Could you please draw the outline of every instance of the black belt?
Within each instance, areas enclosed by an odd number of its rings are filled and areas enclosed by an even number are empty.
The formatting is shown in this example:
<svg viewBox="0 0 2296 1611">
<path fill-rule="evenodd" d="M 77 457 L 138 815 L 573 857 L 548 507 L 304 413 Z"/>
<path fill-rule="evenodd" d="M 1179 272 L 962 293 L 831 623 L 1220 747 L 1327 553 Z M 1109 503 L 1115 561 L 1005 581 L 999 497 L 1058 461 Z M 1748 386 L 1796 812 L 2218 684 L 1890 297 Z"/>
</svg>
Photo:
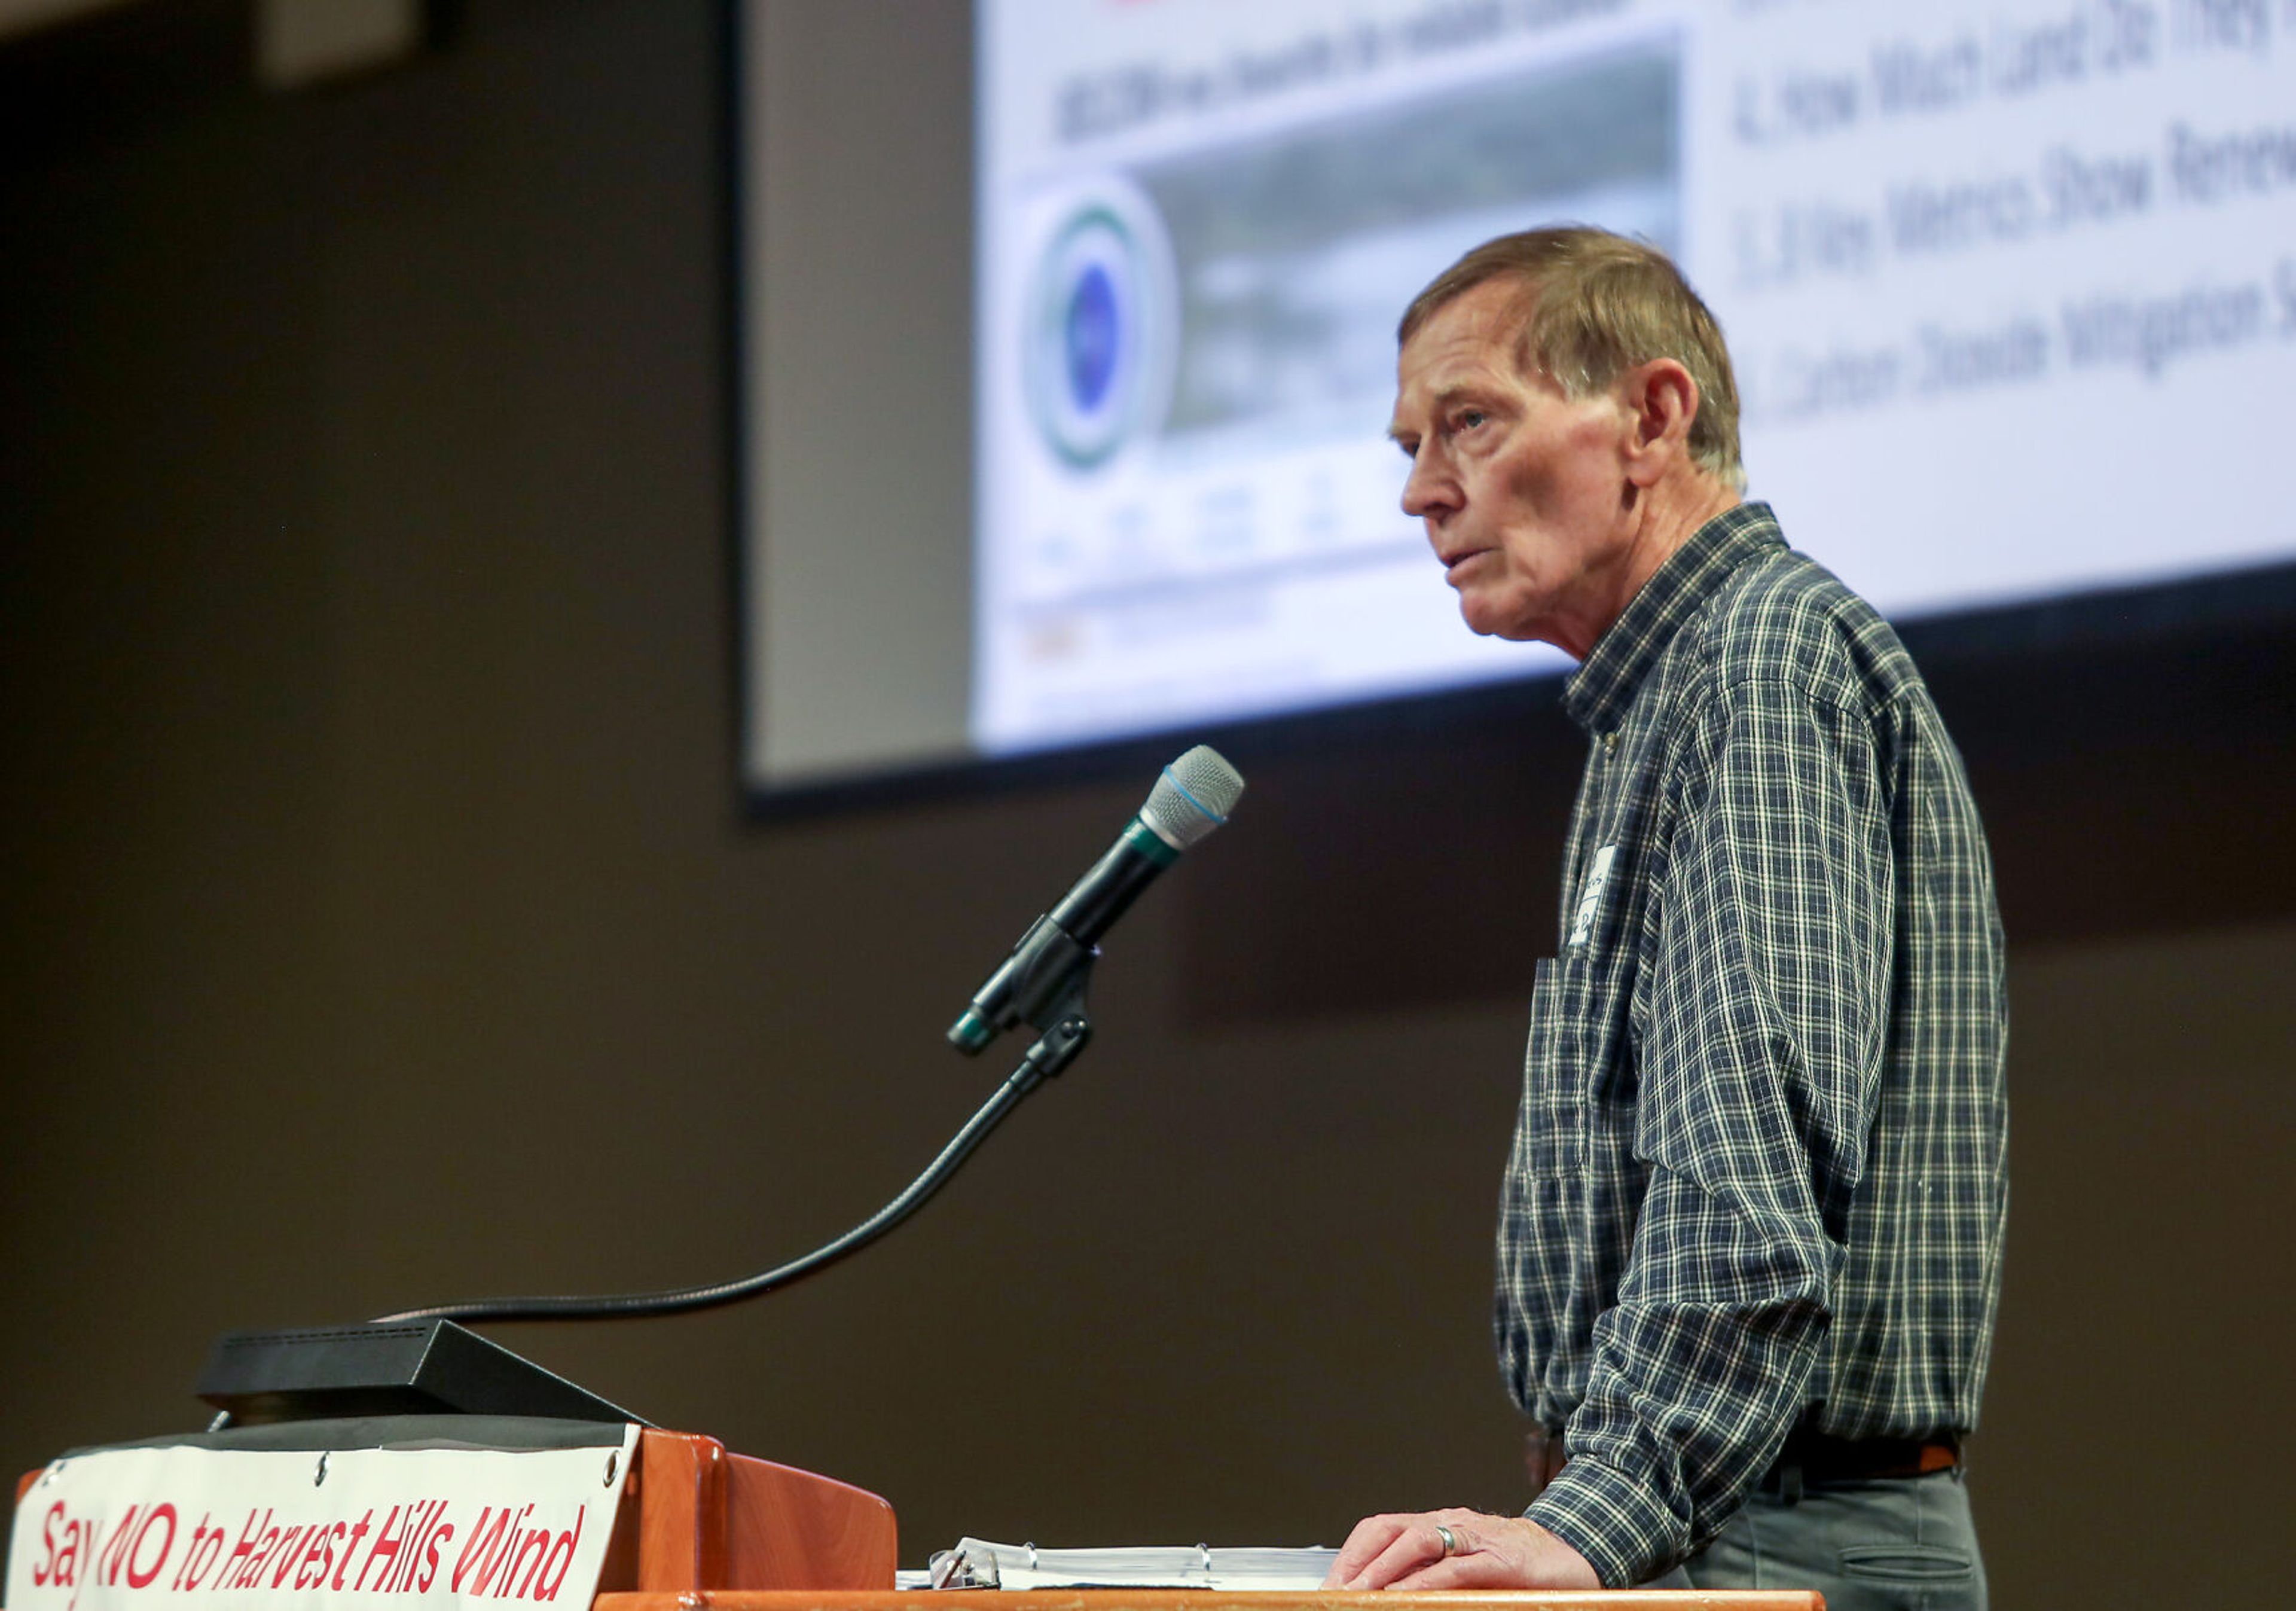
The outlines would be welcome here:
<svg viewBox="0 0 2296 1611">
<path fill-rule="evenodd" d="M 1921 1437 L 1842 1439 L 1797 1428 L 1789 1435 L 1780 1454 L 1759 1481 L 1760 1491 L 1783 1496 L 1789 1504 L 1798 1502 L 1805 1486 L 1871 1480 L 1913 1478 L 1956 1469 L 1963 1464 L 1959 1434 L 1952 1430 Z"/>
</svg>

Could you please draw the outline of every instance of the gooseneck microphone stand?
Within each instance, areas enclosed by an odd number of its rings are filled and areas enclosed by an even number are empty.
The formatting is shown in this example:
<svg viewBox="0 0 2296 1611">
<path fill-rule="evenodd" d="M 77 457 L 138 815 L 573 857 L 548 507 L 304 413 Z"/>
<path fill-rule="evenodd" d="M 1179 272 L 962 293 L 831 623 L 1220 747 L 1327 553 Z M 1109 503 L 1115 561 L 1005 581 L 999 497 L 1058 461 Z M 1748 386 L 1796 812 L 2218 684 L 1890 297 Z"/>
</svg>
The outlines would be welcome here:
<svg viewBox="0 0 2296 1611">
<path fill-rule="evenodd" d="M 1078 948 L 1061 958 L 1063 972 L 1029 1021 L 1040 1033 L 1016 1067 L 908 1187 L 873 1215 L 813 1252 L 774 1269 L 740 1279 L 651 1293 L 598 1296 L 546 1295 L 478 1300 L 403 1311 L 361 1326 L 227 1334 L 217 1343 L 199 1384 L 199 1396 L 218 1410 L 208 1429 L 331 1416 L 450 1412 L 651 1424 L 464 1327 L 460 1322 L 629 1319 L 687 1312 L 726 1305 L 790 1285 L 846 1258 L 900 1224 L 932 1196 L 1021 1101 L 1073 1062 L 1092 1038 L 1085 996 L 1097 950 Z"/>
</svg>

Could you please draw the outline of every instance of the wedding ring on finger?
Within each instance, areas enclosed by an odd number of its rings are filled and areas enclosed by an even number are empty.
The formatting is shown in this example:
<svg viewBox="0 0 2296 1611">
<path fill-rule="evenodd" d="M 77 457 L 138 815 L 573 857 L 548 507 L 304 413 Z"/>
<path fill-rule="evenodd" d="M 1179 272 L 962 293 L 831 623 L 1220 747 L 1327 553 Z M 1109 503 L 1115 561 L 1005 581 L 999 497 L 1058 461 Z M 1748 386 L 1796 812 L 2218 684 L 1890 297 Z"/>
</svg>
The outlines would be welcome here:
<svg viewBox="0 0 2296 1611">
<path fill-rule="evenodd" d="M 1438 1524 L 1434 1527 L 1442 1548 L 1442 1558 L 1447 1558 L 1458 1551 L 1458 1544 L 1456 1536 L 1447 1525 Z"/>
</svg>

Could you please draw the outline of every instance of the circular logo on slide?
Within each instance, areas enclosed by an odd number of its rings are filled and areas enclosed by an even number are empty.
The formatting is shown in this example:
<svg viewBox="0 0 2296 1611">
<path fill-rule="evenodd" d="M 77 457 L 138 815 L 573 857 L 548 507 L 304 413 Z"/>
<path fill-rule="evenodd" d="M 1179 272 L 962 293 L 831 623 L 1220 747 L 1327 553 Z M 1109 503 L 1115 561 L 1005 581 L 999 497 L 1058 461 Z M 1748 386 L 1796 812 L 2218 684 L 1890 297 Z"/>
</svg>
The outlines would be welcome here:
<svg viewBox="0 0 2296 1611">
<path fill-rule="evenodd" d="M 1077 469 L 1095 467 L 1160 423 L 1168 391 L 1174 317 L 1168 246 L 1152 208 L 1136 190 L 1105 184 L 1060 210 L 1040 258 L 1024 326 L 1027 390 L 1031 414 L 1046 443 L 1060 459 Z"/>
</svg>

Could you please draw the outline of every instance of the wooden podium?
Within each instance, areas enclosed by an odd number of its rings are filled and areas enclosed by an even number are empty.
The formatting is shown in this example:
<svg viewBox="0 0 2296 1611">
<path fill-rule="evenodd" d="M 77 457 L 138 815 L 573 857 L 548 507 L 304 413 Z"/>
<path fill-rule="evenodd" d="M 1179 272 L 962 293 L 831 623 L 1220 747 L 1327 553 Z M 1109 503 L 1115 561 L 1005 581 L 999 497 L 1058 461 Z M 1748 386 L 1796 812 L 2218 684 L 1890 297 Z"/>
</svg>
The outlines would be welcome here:
<svg viewBox="0 0 2296 1611">
<path fill-rule="evenodd" d="M 1811 1591 L 1459 1591 L 1428 1593 L 1226 1592 L 1161 1590 L 896 1590 L 897 1536 L 894 1512 L 883 1499 L 840 1482 L 730 1451 L 708 1436 L 645 1429 L 641 1434 L 601 1572 L 594 1611 L 1823 1611 L 1822 1597 Z M 34 1470 L 19 1479 L 18 1498 L 41 1474 Z"/>
</svg>

